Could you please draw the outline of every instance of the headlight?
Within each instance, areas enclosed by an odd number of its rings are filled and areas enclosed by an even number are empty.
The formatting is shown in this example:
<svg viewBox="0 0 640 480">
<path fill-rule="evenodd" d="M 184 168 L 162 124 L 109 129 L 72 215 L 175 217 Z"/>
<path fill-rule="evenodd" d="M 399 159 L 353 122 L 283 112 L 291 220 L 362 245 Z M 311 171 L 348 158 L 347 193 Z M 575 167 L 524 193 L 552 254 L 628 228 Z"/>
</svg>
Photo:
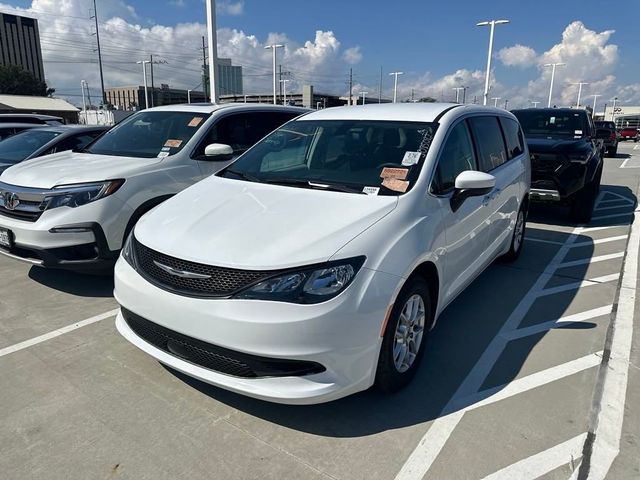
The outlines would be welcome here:
<svg viewBox="0 0 640 480">
<path fill-rule="evenodd" d="M 56 187 L 47 194 L 42 204 L 42 209 L 47 210 L 59 207 L 65 206 L 73 208 L 87 204 L 115 193 L 124 183 L 124 179 L 92 183 L 65 185 Z"/>
<path fill-rule="evenodd" d="M 592 156 L 591 152 L 587 153 L 569 155 L 569 158 L 572 163 L 577 163 L 586 164 L 590 160 Z"/>
<path fill-rule="evenodd" d="M 320 268 L 314 267 L 290 272 L 269 278 L 258 283 L 239 293 L 234 297 L 245 299 L 257 299 L 306 304 L 320 303 L 336 296 L 347 288 L 364 262 L 365 257 L 356 257 L 351 259 L 347 259 L 329 263 Z"/>
<path fill-rule="evenodd" d="M 126 239 L 121 251 L 122 258 L 133 267 L 135 268 L 135 262 L 133 246 L 133 229 Z"/>
</svg>

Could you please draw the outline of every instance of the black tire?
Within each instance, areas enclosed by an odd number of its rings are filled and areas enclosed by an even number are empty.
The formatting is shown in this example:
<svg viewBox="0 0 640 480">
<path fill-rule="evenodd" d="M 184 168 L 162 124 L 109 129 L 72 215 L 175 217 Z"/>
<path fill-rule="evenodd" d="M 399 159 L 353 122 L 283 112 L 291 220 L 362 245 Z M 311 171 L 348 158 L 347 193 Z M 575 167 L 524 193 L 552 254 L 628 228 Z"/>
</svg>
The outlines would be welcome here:
<svg viewBox="0 0 640 480">
<path fill-rule="evenodd" d="M 523 203 L 518 213 L 509 251 L 500 257 L 500 260 L 504 262 L 513 262 L 518 259 L 522 250 L 526 228 L 526 222 L 527 214 L 526 205 Z M 520 224 L 522 228 L 518 228 Z"/>
<path fill-rule="evenodd" d="M 426 342 L 433 319 L 433 313 L 428 284 L 422 277 L 412 276 L 406 282 L 397 298 L 386 326 L 378 362 L 374 387 L 379 390 L 388 393 L 398 391 L 407 385 L 413 378 L 419 366 L 425 350 Z M 424 305 L 424 324 L 418 349 L 414 359 L 406 371 L 399 371 L 394 360 L 394 351 L 396 331 L 399 323 L 401 314 L 406 304 L 415 295 L 419 295 Z"/>
<path fill-rule="evenodd" d="M 609 152 L 609 156 L 612 157 L 617 157 L 618 148 L 617 144 L 616 146 L 610 149 Z"/>
<path fill-rule="evenodd" d="M 602 166 L 591 183 L 590 183 L 577 193 L 574 196 L 571 203 L 570 212 L 570 218 L 577 223 L 587 223 L 591 220 L 596 199 L 598 195 L 600 187 L 600 182 L 602 174 Z"/>
</svg>

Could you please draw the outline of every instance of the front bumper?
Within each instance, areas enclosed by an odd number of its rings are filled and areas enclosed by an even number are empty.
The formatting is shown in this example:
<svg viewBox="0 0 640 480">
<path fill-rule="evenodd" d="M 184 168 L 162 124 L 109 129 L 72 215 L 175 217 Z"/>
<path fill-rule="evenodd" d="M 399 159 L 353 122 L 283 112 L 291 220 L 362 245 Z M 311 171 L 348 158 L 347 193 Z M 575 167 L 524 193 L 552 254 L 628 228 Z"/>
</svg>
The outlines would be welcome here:
<svg viewBox="0 0 640 480">
<path fill-rule="evenodd" d="M 158 288 L 145 280 L 127 263 L 121 259 L 115 266 L 115 298 L 122 307 L 164 328 L 201 341 L 244 354 L 270 358 L 317 363 L 324 368 L 324 372 L 298 376 L 246 378 L 225 374 L 193 363 L 154 346 L 136 334 L 120 313 L 115 324 L 121 334 L 132 343 L 164 364 L 204 382 L 259 399 L 286 404 L 314 404 L 334 400 L 368 388 L 373 384 L 381 342 L 380 332 L 390 300 L 401 279 L 395 276 L 362 268 L 348 289 L 333 300 L 313 305 L 304 305 L 254 300 L 228 299 L 199 299 L 174 294 Z"/>
</svg>

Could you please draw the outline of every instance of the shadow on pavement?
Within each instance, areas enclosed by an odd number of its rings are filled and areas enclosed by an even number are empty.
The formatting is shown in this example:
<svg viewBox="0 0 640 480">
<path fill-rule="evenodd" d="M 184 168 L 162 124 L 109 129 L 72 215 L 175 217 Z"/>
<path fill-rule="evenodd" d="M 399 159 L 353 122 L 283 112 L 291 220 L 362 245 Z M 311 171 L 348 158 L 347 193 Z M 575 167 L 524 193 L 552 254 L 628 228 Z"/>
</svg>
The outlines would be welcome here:
<svg viewBox="0 0 640 480">
<path fill-rule="evenodd" d="M 105 298 L 113 296 L 114 282 L 113 275 L 89 275 L 63 270 L 47 269 L 33 266 L 29 271 L 28 276 L 33 280 L 47 287 L 69 294 L 82 297 L 94 297 Z"/>
<path fill-rule="evenodd" d="M 293 406 L 274 404 L 238 395 L 204 383 L 165 367 L 184 382 L 212 398 L 250 415 L 291 429 L 328 437 L 359 437 L 418 424 L 439 418 L 443 410 L 522 298 L 538 279 L 540 272 L 559 250 L 559 245 L 528 243 L 519 260 L 508 267 L 497 264 L 490 267 L 471 284 L 441 315 L 436 326 L 429 336 L 421 367 L 411 384 L 401 391 L 391 395 L 383 394 L 371 389 L 330 403 L 310 406 Z M 510 342 L 482 388 L 501 388 L 515 378 L 533 348 L 545 336 L 545 332 Z M 572 290 L 553 297 L 553 301 L 545 301 L 543 318 L 536 318 L 534 322 L 544 322 L 561 318 L 573 300 L 577 290 Z M 580 234 L 575 242 L 587 242 L 582 248 L 586 257 L 593 256 L 594 246 L 590 237 Z M 573 330 L 595 328 L 593 322 L 559 324 L 558 328 Z M 536 214 L 536 221 L 547 223 L 560 222 L 560 218 L 543 210 Z M 569 282 L 585 278 L 588 265 L 584 265 L 580 270 L 575 270 Z M 635 199 L 627 188 L 607 186 L 607 190 Z M 535 236 L 544 232 L 540 229 L 528 228 L 528 233 Z M 571 234 L 557 231 L 562 242 Z M 623 225 L 628 225 L 630 220 L 627 216 Z M 467 405 L 462 402 L 456 408 L 462 408 Z M 527 320 L 527 327 L 535 324 Z"/>
</svg>

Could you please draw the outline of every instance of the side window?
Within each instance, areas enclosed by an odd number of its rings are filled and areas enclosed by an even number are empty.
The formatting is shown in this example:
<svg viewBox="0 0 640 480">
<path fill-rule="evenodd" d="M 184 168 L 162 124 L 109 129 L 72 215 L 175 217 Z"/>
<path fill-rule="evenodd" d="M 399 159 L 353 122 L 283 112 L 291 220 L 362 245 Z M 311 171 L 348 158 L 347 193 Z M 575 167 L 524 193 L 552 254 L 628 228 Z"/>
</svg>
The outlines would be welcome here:
<svg viewBox="0 0 640 480">
<path fill-rule="evenodd" d="M 462 121 L 453 127 L 441 151 L 434 179 L 435 181 L 432 189 L 435 193 L 442 194 L 452 190 L 455 186 L 455 179 L 461 172 L 469 170 L 477 170 L 472 141 L 467 127 L 466 122 Z"/>
<path fill-rule="evenodd" d="M 82 148 L 95 138 L 96 134 L 90 134 L 84 133 L 82 134 L 74 135 L 66 138 L 61 141 L 52 149 L 51 148 L 51 153 L 56 152 L 62 152 L 64 151 Z"/>
<path fill-rule="evenodd" d="M 478 151 L 479 161 L 481 171 L 488 172 L 498 167 L 507 161 L 507 157 L 504 141 L 497 117 L 491 116 L 484 116 L 482 117 L 473 117 L 469 120 Z"/>
<path fill-rule="evenodd" d="M 207 145 L 214 143 L 228 144 L 233 148 L 234 154 L 238 155 L 247 150 L 266 135 L 297 115 L 280 112 L 255 112 L 251 113 L 243 113 L 233 114 L 223 117 L 212 126 L 207 133 L 204 139 L 195 151 L 195 158 L 202 156 Z"/>
<path fill-rule="evenodd" d="M 519 124 L 515 121 L 509 118 L 503 117 L 499 117 L 501 123 L 507 146 L 507 154 L 509 160 L 520 155 L 524 152 L 524 139 Z"/>
</svg>

